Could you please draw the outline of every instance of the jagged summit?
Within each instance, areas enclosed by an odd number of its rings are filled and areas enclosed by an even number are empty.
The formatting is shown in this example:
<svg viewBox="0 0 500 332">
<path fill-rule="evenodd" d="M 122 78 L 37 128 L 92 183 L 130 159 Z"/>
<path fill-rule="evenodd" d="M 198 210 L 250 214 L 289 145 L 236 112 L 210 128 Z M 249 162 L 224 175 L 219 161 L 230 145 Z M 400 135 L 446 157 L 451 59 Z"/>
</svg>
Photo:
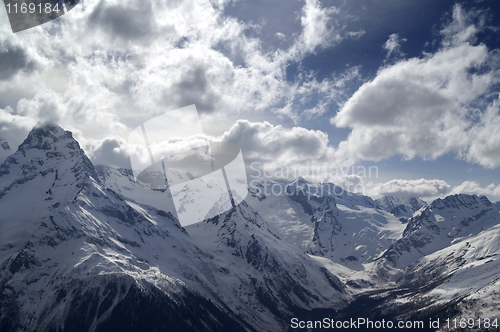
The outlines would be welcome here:
<svg viewBox="0 0 500 332">
<path fill-rule="evenodd" d="M 417 197 L 395 196 L 385 196 L 376 200 L 377 205 L 378 204 L 385 210 L 397 217 L 408 218 L 408 219 L 412 217 L 414 213 L 427 204 L 426 202 Z"/>
<path fill-rule="evenodd" d="M 78 149 L 79 147 L 78 143 L 73 139 L 71 132 L 65 130 L 59 126 L 55 125 L 46 125 L 39 127 L 34 127 L 30 132 L 24 142 L 20 145 L 18 150 L 23 151 L 32 148 L 44 150 L 56 150 L 61 147 L 59 143 L 67 143 L 66 146 L 71 149 Z"/>
<path fill-rule="evenodd" d="M 464 194 L 456 194 L 454 195 L 450 195 L 443 199 L 438 199 L 434 200 L 431 204 L 431 208 L 436 208 L 440 210 L 447 208 L 452 208 L 459 209 L 475 207 L 480 206 L 490 207 L 494 204 L 485 196 L 472 195 Z"/>
<path fill-rule="evenodd" d="M 304 177 L 300 176 L 296 179 L 296 180 L 291 183 L 293 184 L 295 183 L 300 184 L 311 184 L 311 182 L 306 180 Z"/>
<path fill-rule="evenodd" d="M 15 153 L 8 157 L 0 167 L 0 191 L 12 184 L 1 179 L 3 175 L 12 173 L 18 176 L 17 181 L 25 181 L 40 175 L 44 177 L 49 173 L 57 173 L 56 179 L 61 179 L 61 173 L 65 173 L 69 170 L 74 178 L 67 178 L 67 183 L 80 183 L 85 179 L 91 177 L 94 181 L 99 181 L 94 167 L 91 162 L 80 147 L 79 143 L 74 139 L 71 132 L 65 130 L 59 126 L 53 125 L 45 125 L 47 126 L 33 128 L 26 138 Z"/>
<path fill-rule="evenodd" d="M 484 196 L 458 194 L 448 196 L 443 199 L 436 199 L 429 205 L 421 209 L 410 219 L 402 237 L 384 253 L 385 260 L 394 266 L 405 267 L 421 258 L 444 248 L 467 236 L 475 236 L 498 223 L 500 218 L 497 208 Z"/>
<path fill-rule="evenodd" d="M 446 239 L 452 239 L 466 229 L 470 232 L 480 232 L 485 226 L 484 221 L 479 223 L 477 221 L 482 220 L 487 214 L 495 208 L 486 196 L 481 196 L 465 194 L 448 195 L 445 199 L 436 199 L 431 204 L 417 212 L 410 221 L 403 235 L 403 236 L 411 234 L 418 230 L 424 228 L 437 235 L 446 235 Z M 497 217 L 495 213 L 491 217 Z"/>
<path fill-rule="evenodd" d="M 12 254 L 24 246 L 38 228 L 45 223 L 54 221 L 53 216 L 63 206 L 76 200 L 79 194 L 86 189 L 92 189 L 93 184 L 100 184 L 94 167 L 70 132 L 64 130 L 60 127 L 51 125 L 42 127 L 34 128 L 15 153 L 9 156 L 0 167 L 0 209 L 2 213 L 0 219 L 0 232 L 3 236 L 4 246 L 0 246 L 0 264 Z"/>
<path fill-rule="evenodd" d="M 306 193 L 308 193 L 312 183 L 306 180 L 301 176 L 298 177 L 298 178 L 291 182 L 286 185 L 286 189 L 289 194 L 294 193 L 298 191 L 303 191 Z"/>
</svg>

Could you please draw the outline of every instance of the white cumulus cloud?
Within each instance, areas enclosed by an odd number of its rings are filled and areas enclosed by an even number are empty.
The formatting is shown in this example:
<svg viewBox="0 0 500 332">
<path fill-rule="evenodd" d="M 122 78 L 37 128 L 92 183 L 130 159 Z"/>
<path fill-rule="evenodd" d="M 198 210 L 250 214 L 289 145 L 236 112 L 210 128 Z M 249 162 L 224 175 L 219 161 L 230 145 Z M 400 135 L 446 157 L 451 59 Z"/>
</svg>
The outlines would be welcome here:
<svg viewBox="0 0 500 332">
<path fill-rule="evenodd" d="M 481 27 L 468 22 L 462 8 L 457 5 L 454 10 L 454 21 L 443 29 L 444 40 L 440 49 L 435 53 L 426 55 L 421 58 L 412 58 L 381 68 L 373 80 L 362 85 L 343 106 L 331 122 L 338 127 L 353 128 L 347 139 L 339 144 L 336 155 L 339 159 L 356 160 L 380 160 L 398 154 L 410 159 L 419 156 L 423 158 L 435 158 L 449 152 L 454 152 L 486 167 L 495 167 L 500 165 L 498 158 L 485 156 L 490 152 L 498 151 L 500 144 L 497 135 L 492 138 L 487 137 L 492 129 L 491 122 L 498 121 L 498 103 L 496 102 L 485 110 L 477 111 L 473 105 L 479 104 L 491 93 L 496 83 L 500 82 L 498 67 L 498 54 L 482 44 L 477 45 L 471 42 L 475 31 L 480 31 Z"/>
<path fill-rule="evenodd" d="M 455 187 L 451 192 L 451 194 L 471 194 L 484 195 L 488 197 L 492 202 L 500 201 L 500 184 L 496 185 L 493 183 L 485 187 L 481 187 L 476 181 L 466 181 L 461 184 Z"/>
<path fill-rule="evenodd" d="M 420 198 L 435 197 L 445 195 L 449 193 L 452 187 L 449 184 L 442 180 L 436 179 L 421 179 L 413 180 L 397 179 L 391 180 L 387 182 L 368 185 L 366 192 L 374 197 L 388 196 L 422 197 Z"/>
</svg>

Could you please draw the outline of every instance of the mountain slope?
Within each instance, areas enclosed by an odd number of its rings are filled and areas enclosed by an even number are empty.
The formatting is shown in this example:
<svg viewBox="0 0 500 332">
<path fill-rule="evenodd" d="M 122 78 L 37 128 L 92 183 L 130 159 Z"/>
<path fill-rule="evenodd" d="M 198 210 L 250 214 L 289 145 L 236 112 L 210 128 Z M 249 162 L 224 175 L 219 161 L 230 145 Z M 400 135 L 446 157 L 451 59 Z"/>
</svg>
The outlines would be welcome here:
<svg viewBox="0 0 500 332">
<path fill-rule="evenodd" d="M 260 325 L 260 321 L 253 321 L 256 310 L 270 317 L 274 315 L 284 317 L 296 310 L 307 310 L 318 307 L 343 306 L 349 298 L 339 280 L 319 264 L 312 260 L 299 249 L 283 241 L 261 216 L 243 201 L 238 207 L 209 220 L 185 228 L 198 248 L 210 253 L 213 260 L 223 265 L 209 268 L 222 271 L 226 275 L 214 274 L 212 282 L 216 285 L 218 295 L 222 297 L 224 302 L 238 304 L 238 314 L 251 321 L 253 325 Z M 98 166 L 97 169 L 103 182 L 130 198 L 148 200 L 158 207 L 164 206 L 165 194 L 157 191 L 145 191 L 135 185 L 131 172 L 126 170 L 118 170 L 107 167 Z M 281 328 L 275 324 L 276 329 Z"/>
<path fill-rule="evenodd" d="M 429 328 L 429 331 L 444 331 L 464 329 L 472 331 L 483 331 L 498 330 L 500 322 L 500 234 L 500 210 L 486 198 L 473 195 L 453 195 L 433 202 L 428 206 L 419 210 L 409 222 L 403 236 L 382 255 L 367 273 L 372 273 L 371 284 L 367 291 L 358 293 L 356 299 L 338 314 L 338 319 L 355 319 L 360 318 L 373 320 L 427 322 L 440 320 L 440 328 Z M 447 321 L 451 325 L 446 328 Z"/>
<path fill-rule="evenodd" d="M 414 215 L 410 220 L 401 238 L 384 253 L 378 264 L 381 270 L 396 268 L 393 272 L 412 264 L 422 257 L 432 254 L 462 240 L 476 236 L 483 231 L 500 223 L 498 209 L 485 196 L 481 196 L 460 194 L 449 196 L 443 199 L 437 199 Z"/>
<path fill-rule="evenodd" d="M 0 137 L 0 163 L 3 163 L 7 157 L 13 153 L 14 151 L 11 150 L 10 146 L 6 140 Z"/>
<path fill-rule="evenodd" d="M 8 157 L 0 167 L 0 208 L 3 212 L 0 218 L 1 231 L 0 264 L 2 264 L 9 255 L 25 246 L 31 235 L 39 228 L 41 224 L 49 222 L 51 213 L 59 208 L 58 202 L 62 199 L 74 199 L 77 195 L 89 181 L 96 181 L 97 176 L 90 161 L 72 138 L 71 133 L 62 131 L 59 127 L 50 126 L 33 130 L 19 147 L 16 153 Z"/>
<path fill-rule="evenodd" d="M 500 318 L 500 276 L 500 224 L 484 230 L 475 236 L 469 237 L 450 246 L 424 257 L 404 270 L 404 276 L 399 282 L 403 287 L 409 285 L 413 286 L 434 284 L 435 286 L 427 292 L 415 296 L 411 299 L 402 299 L 402 301 L 414 301 L 417 297 L 421 303 L 428 303 L 423 309 L 431 310 L 444 304 L 452 302 L 459 302 L 452 318 L 456 317 L 487 318 Z"/>
<path fill-rule="evenodd" d="M 204 232 L 212 235 L 190 236 L 163 204 L 160 191 L 152 201 L 153 206 L 144 204 L 126 171 L 120 181 L 131 186 L 120 193 L 106 186 L 106 172 L 98 173 L 69 132 L 55 126 L 34 129 L 19 149 L 0 166 L 0 208 L 7 213 L 0 218 L 1 249 L 0 284 L 0 331 L 48 331 L 64 329 L 75 331 L 136 331 L 144 328 L 148 330 L 217 331 L 283 329 L 285 320 L 296 310 L 307 310 L 318 307 L 340 308 L 350 298 L 335 277 L 301 252 L 295 251 L 269 230 L 256 212 L 246 205 L 228 212 L 224 215 L 206 223 Z M 124 171 L 110 170 L 116 177 Z M 125 197 L 122 193 L 134 194 L 133 199 Z"/>
<path fill-rule="evenodd" d="M 220 252 L 225 261 L 232 265 L 232 269 L 238 274 L 242 274 L 239 279 L 245 280 L 251 284 L 227 282 L 229 276 L 221 280 L 220 288 L 229 284 L 231 288 L 224 294 L 231 294 L 232 300 L 236 297 L 247 306 L 242 312 L 247 311 L 250 316 L 254 310 L 263 310 L 256 303 L 264 304 L 266 311 L 280 317 L 286 317 L 301 310 L 309 310 L 314 308 L 343 307 L 349 298 L 342 284 L 338 278 L 304 254 L 297 248 L 281 240 L 279 236 L 272 232 L 260 215 L 243 201 L 238 207 L 205 222 L 187 226 L 187 230 L 199 244 L 207 248 L 211 248 L 213 252 Z M 255 293 L 258 302 L 252 299 Z"/>
<path fill-rule="evenodd" d="M 170 307 L 174 312 L 158 325 L 173 323 L 178 319 L 193 316 L 189 324 L 196 330 L 205 330 L 206 326 L 211 326 L 213 330 L 230 327 L 241 328 L 242 324 L 230 311 L 215 305 L 175 277 L 168 277 L 158 266 L 161 260 L 167 267 L 180 259 L 172 255 L 165 257 L 159 255 L 175 244 L 183 249 L 183 243 L 176 239 L 187 235 L 169 213 L 126 201 L 114 192 L 102 186 L 92 165 L 70 133 L 54 126 L 33 129 L 14 155 L 8 158 L 0 168 L 0 207 L 4 212 L 0 225 L 2 232 L 2 269 L 0 273 L 0 297 L 1 307 L 0 326 L 2 331 L 17 330 L 40 331 L 57 330 L 64 327 L 77 331 L 98 330 L 120 330 L 115 327 L 108 329 L 107 324 L 118 316 L 122 316 L 137 304 L 126 300 L 129 296 L 146 305 L 159 301 Z M 147 321 L 147 312 L 142 309 L 125 321 L 130 327 Z M 160 244 L 155 251 L 145 248 L 146 242 Z M 203 318 L 193 314 L 196 310 L 206 313 Z M 196 257 L 196 253 L 186 252 L 186 259 Z M 158 308 L 158 312 L 168 311 Z"/>
<path fill-rule="evenodd" d="M 491 330 L 498 330 L 500 322 L 500 234 L 499 213 L 497 208 L 489 216 L 497 222 L 491 224 L 491 220 L 479 218 L 473 221 L 478 224 L 482 224 L 481 229 L 477 234 L 463 237 L 455 237 L 452 244 L 425 256 L 401 270 L 391 288 L 378 291 L 368 295 L 366 301 L 379 298 L 374 306 L 370 307 L 363 315 L 375 314 L 383 312 L 386 319 L 408 320 L 413 319 L 425 320 L 430 319 L 434 321 L 441 319 L 441 331 L 448 331 L 443 324 L 448 320 L 452 331 L 461 327 L 476 331 Z M 464 203 L 478 200 L 485 201 L 485 198 L 471 197 L 451 197 L 444 199 L 448 202 L 438 202 L 438 206 L 449 205 L 460 202 Z M 485 327 L 484 322 L 491 325 Z M 479 322 L 483 324 L 480 329 Z M 474 324 L 470 325 L 473 319 Z"/>
<path fill-rule="evenodd" d="M 273 182 L 267 182 L 253 189 L 247 200 L 248 204 L 258 210 L 287 242 L 302 248 L 308 253 L 327 258 L 337 264 L 343 265 L 355 270 L 365 270 L 364 264 L 370 263 L 399 238 L 404 230 L 405 226 L 400 220 L 382 209 L 369 197 L 348 192 L 330 183 L 326 184 L 314 184 L 301 178 L 288 184 Z M 274 191 L 270 190 L 279 186 L 283 189 Z"/>
</svg>

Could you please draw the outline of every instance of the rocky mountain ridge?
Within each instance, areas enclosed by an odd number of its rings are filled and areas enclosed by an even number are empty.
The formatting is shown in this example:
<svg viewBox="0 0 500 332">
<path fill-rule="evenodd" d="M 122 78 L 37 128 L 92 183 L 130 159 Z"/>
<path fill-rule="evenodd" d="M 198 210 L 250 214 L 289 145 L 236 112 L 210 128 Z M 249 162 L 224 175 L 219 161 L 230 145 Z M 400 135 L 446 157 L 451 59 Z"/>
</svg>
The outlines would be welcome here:
<svg viewBox="0 0 500 332">
<path fill-rule="evenodd" d="M 102 331 L 177 330 L 181 331 L 288 330 L 291 317 L 325 315 L 342 318 L 364 317 L 391 319 L 414 319 L 421 318 L 472 316 L 482 309 L 492 318 L 500 315 L 498 273 L 500 266 L 499 207 L 482 195 L 453 195 L 427 204 L 417 198 L 386 197 L 379 200 L 345 191 L 331 183 L 315 184 L 300 178 L 291 182 L 260 183 L 251 188 L 247 199 L 235 208 L 197 224 L 181 228 L 166 192 L 151 190 L 137 185 L 130 170 L 93 165 L 70 133 L 57 126 L 34 128 L 20 146 L 0 167 L 0 331 Z M 197 206 L 186 190 L 186 209 Z M 192 180 L 187 174 L 169 173 L 169 177 Z M 274 193 L 265 186 L 281 187 Z"/>
<path fill-rule="evenodd" d="M 0 331 L 49 331 L 67 329 L 74 331 L 162 330 L 166 328 L 182 331 L 216 331 L 282 329 L 287 318 L 297 312 L 317 308 L 336 308 L 345 306 L 350 297 L 342 283 L 331 273 L 299 250 L 281 241 L 253 209 L 245 204 L 204 223 L 202 234 L 195 236 L 182 228 L 172 213 L 161 206 L 162 192 L 151 192 L 160 196 L 152 206 L 125 196 L 130 190 L 116 191 L 106 185 L 106 176 L 113 174 L 128 177 L 128 172 L 98 172 L 69 133 L 56 125 L 34 129 L 16 152 L 0 166 L 0 210 L 4 212 L 0 218 L 1 252 L 0 279 Z"/>
</svg>

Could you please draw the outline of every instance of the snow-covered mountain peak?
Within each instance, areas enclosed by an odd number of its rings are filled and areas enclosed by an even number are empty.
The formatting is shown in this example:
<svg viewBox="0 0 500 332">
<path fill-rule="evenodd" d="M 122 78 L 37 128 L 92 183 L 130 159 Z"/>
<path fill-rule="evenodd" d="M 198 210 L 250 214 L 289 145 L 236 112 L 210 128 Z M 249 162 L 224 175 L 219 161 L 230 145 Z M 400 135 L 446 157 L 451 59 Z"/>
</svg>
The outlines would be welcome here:
<svg viewBox="0 0 500 332">
<path fill-rule="evenodd" d="M 268 181 L 256 184 L 246 200 L 277 232 L 282 239 L 312 255 L 327 257 L 336 263 L 346 265 L 356 270 L 364 270 L 363 264 L 368 263 L 378 256 L 401 236 L 405 226 L 401 221 L 381 208 L 370 197 L 346 191 L 332 183 L 311 183 L 300 178 L 290 183 L 286 184 Z"/>
<path fill-rule="evenodd" d="M 455 195 L 450 195 L 443 199 L 437 199 L 431 203 L 431 208 L 441 210 L 448 208 L 459 209 L 466 209 L 484 207 L 492 207 L 493 205 L 489 199 L 485 196 L 470 195 L 464 194 L 457 194 Z"/>
<path fill-rule="evenodd" d="M 183 228 L 170 211 L 174 211 L 168 191 L 154 190 L 138 185 L 131 170 L 92 165 L 70 133 L 57 126 L 47 126 L 34 129 L 16 152 L 0 168 L 0 330 L 50 331 L 70 329 L 111 331 L 116 322 L 151 330 L 163 330 L 176 323 L 190 331 L 268 331 L 289 329 L 289 316 L 308 315 L 342 309 L 355 293 L 368 291 L 366 310 L 372 310 L 371 294 L 378 296 L 376 287 L 390 295 L 401 295 L 384 277 L 403 276 L 407 279 L 392 279 L 406 289 L 421 292 L 421 282 L 453 280 L 453 290 L 445 283 L 431 295 L 448 294 L 450 303 L 456 303 L 458 291 L 470 293 L 471 285 L 498 294 L 499 208 L 485 197 L 466 195 L 454 195 L 428 204 L 414 197 L 388 197 L 378 203 L 369 197 L 347 191 L 331 183 L 312 183 L 300 177 L 293 182 L 275 181 L 255 184 L 245 200 L 231 209 L 219 209 L 216 216 Z M 189 183 L 181 198 L 187 212 L 196 209 L 205 202 L 191 197 L 195 187 L 191 176 L 167 169 L 167 178 Z M 407 223 L 388 210 L 399 206 L 413 213 Z M 165 176 L 153 171 L 147 174 L 150 178 Z M 401 302 L 399 296 L 391 303 L 394 307 Z M 385 310 L 393 308 L 377 300 Z M 489 305 L 498 312 L 497 301 Z M 359 310 L 358 300 L 351 308 Z"/>
<path fill-rule="evenodd" d="M 237 274 L 241 273 L 251 277 L 252 291 L 260 298 L 263 293 L 265 303 L 273 312 L 284 309 L 289 303 L 298 308 L 316 307 L 319 303 L 340 304 L 345 298 L 347 294 L 344 287 L 337 277 L 328 272 L 325 268 L 312 261 L 301 249 L 288 243 L 275 233 L 257 211 L 256 211 L 244 201 L 237 206 L 211 219 L 187 226 L 186 229 L 200 247 L 212 248 L 214 254 L 224 253 L 226 263 L 234 262 L 239 265 L 233 272 Z M 241 283 L 236 292 L 237 297 L 245 288 L 245 284 Z M 305 291 L 314 299 L 305 301 Z M 290 290 L 291 295 L 285 294 L 282 290 Z M 311 292 L 311 285 L 315 285 L 315 290 Z M 247 266 L 242 266 L 242 261 Z M 249 305 L 254 306 L 250 301 Z"/>
<path fill-rule="evenodd" d="M 50 221 L 56 211 L 68 203 L 76 200 L 78 195 L 87 187 L 100 184 L 94 167 L 70 132 L 56 126 L 47 126 L 33 129 L 15 153 L 8 157 L 0 167 L 0 209 L 2 213 L 0 217 L 0 239 L 5 246 L 0 247 L 0 263 L 27 243 L 29 239 L 41 225 Z"/>
<path fill-rule="evenodd" d="M 304 194 L 308 194 L 311 192 L 310 188 L 312 184 L 313 183 L 309 182 L 302 177 L 300 177 L 285 186 L 286 193 L 290 195 L 293 194 L 298 194 L 298 192 L 302 192 Z"/>
<path fill-rule="evenodd" d="M 492 204 L 485 196 L 458 194 L 435 200 L 429 205 L 421 209 L 410 219 L 401 239 L 388 249 L 384 254 L 385 261 L 399 268 L 405 267 L 423 257 L 472 236 L 476 236 L 485 230 L 497 224 L 500 220 L 499 209 Z"/>
<path fill-rule="evenodd" d="M 43 127 L 36 127 L 31 131 L 15 153 L 8 157 L 0 167 L 0 190 L 5 190 L 17 183 L 24 183 L 39 176 L 46 178 L 49 173 L 54 175 L 54 181 L 65 184 L 75 184 L 79 188 L 90 176 L 95 181 L 99 181 L 94 167 L 77 142 L 73 137 L 71 132 L 65 130 L 58 126 L 52 125 L 48 125 Z M 3 176 L 11 173 L 11 176 Z"/>
<path fill-rule="evenodd" d="M 397 217 L 411 218 L 416 211 L 417 211 L 428 204 L 426 202 L 417 197 L 412 197 L 399 195 L 397 196 L 385 196 L 375 201 L 385 210 Z"/>
<path fill-rule="evenodd" d="M 306 179 L 301 176 L 300 175 L 297 179 L 290 183 L 292 184 L 303 185 L 307 185 L 311 184 L 311 182 L 306 180 Z"/>
<path fill-rule="evenodd" d="M 218 241 L 236 249 L 238 251 L 242 251 L 241 247 L 245 247 L 250 240 L 250 238 L 254 238 L 256 234 L 260 234 L 271 242 L 281 238 L 270 228 L 267 222 L 251 207 L 244 201 L 226 212 L 200 223 L 196 224 L 197 227 L 205 228 L 207 232 L 212 231 L 217 231 L 217 235 Z"/>
<path fill-rule="evenodd" d="M 63 129 L 59 126 L 53 125 L 45 125 L 47 126 L 35 127 L 30 131 L 27 137 L 24 141 L 19 147 L 19 151 L 25 151 L 29 149 L 54 150 L 60 149 L 62 145 L 67 145 L 67 147 L 71 149 L 75 149 L 79 148 L 78 143 L 72 138 L 72 133 Z"/>
</svg>

